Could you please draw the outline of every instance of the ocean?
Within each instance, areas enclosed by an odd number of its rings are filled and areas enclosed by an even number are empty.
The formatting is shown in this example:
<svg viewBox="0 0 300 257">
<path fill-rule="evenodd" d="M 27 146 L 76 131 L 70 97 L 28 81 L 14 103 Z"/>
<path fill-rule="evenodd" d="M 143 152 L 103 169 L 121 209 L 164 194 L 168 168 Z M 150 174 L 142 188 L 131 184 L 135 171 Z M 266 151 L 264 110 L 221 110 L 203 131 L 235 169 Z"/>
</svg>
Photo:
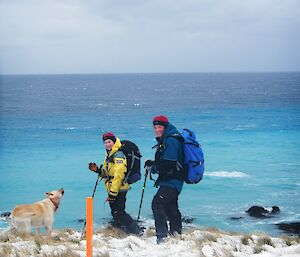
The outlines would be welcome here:
<svg viewBox="0 0 300 257">
<path fill-rule="evenodd" d="M 264 232 L 274 235 L 281 235 L 275 224 L 281 222 L 296 221 L 300 219 L 300 72 L 292 73 L 193 73 L 147 74 L 98 74 L 76 75 L 0 75 L 0 212 L 9 211 L 17 204 L 30 203 L 43 199 L 45 192 L 63 187 L 65 192 L 60 208 L 57 213 L 54 228 L 72 227 L 79 230 L 83 225 L 77 220 L 85 218 L 85 197 L 92 195 L 96 175 L 88 171 L 88 162 L 95 162 L 99 164 L 103 161 L 105 152 L 101 136 L 105 131 L 113 131 L 119 138 L 133 140 L 139 147 L 143 156 L 142 161 L 154 158 L 152 147 L 155 143 L 152 122 L 153 116 L 161 114 L 167 115 L 171 123 L 179 129 L 188 128 L 196 132 L 197 138 L 204 150 L 206 170 L 203 180 L 198 185 L 184 185 L 179 204 L 183 217 L 193 219 L 193 226 L 214 227 L 227 231 L 248 232 Z M 106 224 L 110 219 L 110 208 L 105 201 L 107 194 L 99 182 L 94 201 L 94 217 L 96 225 Z M 272 218 L 266 219 L 250 218 L 245 212 L 252 205 L 259 205 L 267 207 L 279 206 L 281 213 Z M 132 216 L 137 217 L 143 179 L 132 186 L 127 198 L 127 210 Z M 152 181 L 148 180 L 141 214 L 143 221 L 152 223 L 151 201 L 157 189 L 153 187 Z M 0 228 L 5 229 L 8 225 L 4 220 L 0 220 Z M 230 217 L 243 217 L 234 221 Z"/>
</svg>

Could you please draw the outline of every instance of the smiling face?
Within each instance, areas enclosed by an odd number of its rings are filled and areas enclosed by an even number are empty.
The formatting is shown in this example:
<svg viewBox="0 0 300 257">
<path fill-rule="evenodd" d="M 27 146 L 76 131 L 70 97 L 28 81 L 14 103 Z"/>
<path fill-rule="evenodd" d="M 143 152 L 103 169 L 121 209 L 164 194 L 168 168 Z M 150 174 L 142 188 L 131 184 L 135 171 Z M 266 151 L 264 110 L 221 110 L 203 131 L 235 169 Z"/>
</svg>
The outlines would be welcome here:
<svg viewBox="0 0 300 257">
<path fill-rule="evenodd" d="M 52 191 L 46 193 L 47 198 L 48 198 L 56 203 L 58 203 L 59 204 L 63 195 L 64 195 L 64 190 L 62 187 L 61 189 Z"/>
<path fill-rule="evenodd" d="M 154 125 L 154 132 L 157 138 L 158 137 L 162 137 L 163 133 L 164 133 L 165 127 L 161 125 Z"/>
<path fill-rule="evenodd" d="M 111 151 L 115 143 L 110 139 L 108 139 L 104 141 L 105 146 L 106 150 L 110 151 L 110 149 Z"/>
</svg>

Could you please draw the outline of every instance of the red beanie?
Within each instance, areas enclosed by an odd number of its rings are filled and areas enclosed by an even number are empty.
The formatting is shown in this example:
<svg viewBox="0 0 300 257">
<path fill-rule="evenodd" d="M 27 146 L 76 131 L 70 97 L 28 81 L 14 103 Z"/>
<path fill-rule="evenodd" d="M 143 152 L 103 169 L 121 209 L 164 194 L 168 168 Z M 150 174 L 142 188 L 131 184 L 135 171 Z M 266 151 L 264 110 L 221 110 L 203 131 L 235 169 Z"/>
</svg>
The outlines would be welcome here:
<svg viewBox="0 0 300 257">
<path fill-rule="evenodd" d="M 112 140 L 115 144 L 116 140 L 116 138 L 114 134 L 112 132 L 108 132 L 102 135 L 103 141 L 107 140 L 108 139 Z"/>
<path fill-rule="evenodd" d="M 153 119 L 153 125 L 161 125 L 166 127 L 167 126 L 169 122 L 167 117 L 162 115 L 158 116 L 155 116 Z"/>
</svg>

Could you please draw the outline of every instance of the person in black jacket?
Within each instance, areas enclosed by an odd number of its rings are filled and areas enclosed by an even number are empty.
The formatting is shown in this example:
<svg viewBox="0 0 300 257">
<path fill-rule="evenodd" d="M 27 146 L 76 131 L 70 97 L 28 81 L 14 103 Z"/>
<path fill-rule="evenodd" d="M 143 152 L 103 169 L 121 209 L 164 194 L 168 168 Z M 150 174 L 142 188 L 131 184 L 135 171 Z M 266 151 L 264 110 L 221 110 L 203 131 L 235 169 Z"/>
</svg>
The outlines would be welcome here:
<svg viewBox="0 0 300 257">
<path fill-rule="evenodd" d="M 183 185 L 183 151 L 181 142 L 176 137 L 179 133 L 175 127 L 169 122 L 167 116 L 156 116 L 153 120 L 154 131 L 157 137 L 157 143 L 158 141 L 155 157 L 155 161 L 149 160 L 145 161 L 145 167 L 150 168 L 152 173 L 155 173 L 159 175 L 155 185 L 159 188 L 152 202 L 152 209 L 155 221 L 156 235 L 158 244 L 163 243 L 169 232 L 172 234 L 181 234 L 182 228 L 181 214 L 178 208 L 178 197 L 181 192 Z M 168 229 L 167 218 L 170 222 L 170 232 Z"/>
</svg>

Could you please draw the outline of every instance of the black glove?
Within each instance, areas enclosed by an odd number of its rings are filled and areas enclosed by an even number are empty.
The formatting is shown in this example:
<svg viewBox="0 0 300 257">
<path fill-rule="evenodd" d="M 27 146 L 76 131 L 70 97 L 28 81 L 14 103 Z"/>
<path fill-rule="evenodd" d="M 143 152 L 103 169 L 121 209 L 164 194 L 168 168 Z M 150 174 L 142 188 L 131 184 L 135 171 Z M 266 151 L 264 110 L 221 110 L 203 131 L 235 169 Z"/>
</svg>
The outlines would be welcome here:
<svg viewBox="0 0 300 257">
<path fill-rule="evenodd" d="M 116 198 L 117 197 L 110 194 L 108 194 L 108 196 L 106 200 L 107 202 L 111 203 L 115 202 Z"/>
<path fill-rule="evenodd" d="M 148 167 L 152 167 L 154 165 L 154 161 L 152 160 L 147 160 L 144 165 L 144 168 Z"/>
</svg>

